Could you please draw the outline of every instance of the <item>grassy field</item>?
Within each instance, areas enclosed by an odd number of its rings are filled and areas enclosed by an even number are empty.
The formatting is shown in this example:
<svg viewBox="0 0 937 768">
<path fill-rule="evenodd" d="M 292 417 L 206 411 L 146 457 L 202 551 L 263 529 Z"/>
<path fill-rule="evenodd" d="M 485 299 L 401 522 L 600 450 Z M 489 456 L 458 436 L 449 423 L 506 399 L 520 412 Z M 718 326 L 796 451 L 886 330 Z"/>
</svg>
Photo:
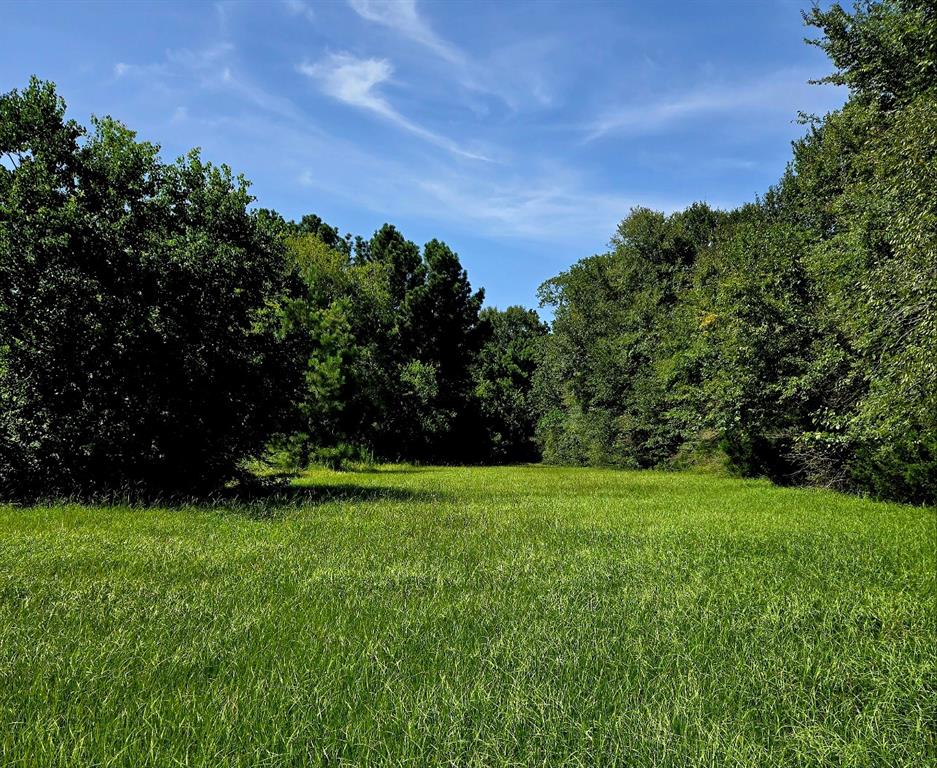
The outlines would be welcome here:
<svg viewBox="0 0 937 768">
<path fill-rule="evenodd" d="M 0 507 L 0 766 L 446 765 L 683 766 L 818 765 L 933 766 L 937 761 L 937 637 L 935 633 L 936 511 L 881 504 L 836 495 L 698 475 L 545 468 L 425 469 L 398 467 L 363 473 L 310 472 L 279 499 L 200 508 Z"/>
</svg>

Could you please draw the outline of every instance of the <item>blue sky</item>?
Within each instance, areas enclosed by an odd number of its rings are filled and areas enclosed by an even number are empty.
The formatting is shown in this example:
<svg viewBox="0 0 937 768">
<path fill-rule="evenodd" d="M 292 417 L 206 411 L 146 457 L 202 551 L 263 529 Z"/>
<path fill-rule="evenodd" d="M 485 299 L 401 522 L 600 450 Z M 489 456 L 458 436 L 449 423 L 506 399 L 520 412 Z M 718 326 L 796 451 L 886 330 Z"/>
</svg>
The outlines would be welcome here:
<svg viewBox="0 0 937 768">
<path fill-rule="evenodd" d="M 252 181 L 257 203 L 294 218 L 313 211 L 344 231 L 367 235 L 388 220 L 419 244 L 438 236 L 459 252 L 474 284 L 484 286 L 489 304 L 535 306 L 537 285 L 585 255 L 603 251 L 618 221 L 639 203 L 671 212 L 700 199 L 725 208 L 751 199 L 776 181 L 790 156 L 790 141 L 804 131 L 795 121 L 798 110 L 822 114 L 844 102 L 842 89 L 807 85 L 807 80 L 827 74 L 830 66 L 819 49 L 805 45 L 800 10 L 807 0 L 535 3 L 270 0 L 264 3 L 4 3 L 0 51 L 0 91 L 23 86 L 31 73 L 56 82 L 72 117 L 85 124 L 91 114 L 112 114 L 161 147 L 168 159 L 199 145 L 208 160 L 227 163 Z"/>
</svg>

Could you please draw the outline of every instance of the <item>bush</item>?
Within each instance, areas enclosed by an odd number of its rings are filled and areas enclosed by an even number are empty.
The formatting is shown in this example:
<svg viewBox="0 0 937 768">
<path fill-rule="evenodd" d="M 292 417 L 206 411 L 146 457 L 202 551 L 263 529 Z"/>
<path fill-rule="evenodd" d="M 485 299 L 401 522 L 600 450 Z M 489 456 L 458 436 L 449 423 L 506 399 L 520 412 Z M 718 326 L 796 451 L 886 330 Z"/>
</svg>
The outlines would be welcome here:
<svg viewBox="0 0 937 768">
<path fill-rule="evenodd" d="M 868 443 L 861 445 L 849 467 L 853 481 L 857 487 L 875 497 L 896 499 L 917 504 L 932 504 L 937 497 L 937 436 L 932 432 L 928 433 L 911 430 L 903 437 L 887 442 Z"/>
<path fill-rule="evenodd" d="M 202 162 L 196 152 L 170 165 L 160 161 L 156 145 L 135 141 L 135 134 L 113 119 L 95 120 L 90 133 L 65 118 L 65 108 L 53 85 L 33 80 L 25 90 L 0 96 L 0 152 L 12 160 L 0 169 L 0 485 L 5 495 L 101 492 L 115 489 L 153 493 L 195 492 L 216 486 L 234 475 L 239 461 L 262 448 L 292 395 L 293 370 L 286 342 L 279 337 L 278 299 L 289 284 L 279 235 L 246 208 L 251 201 L 244 179 Z"/>
</svg>

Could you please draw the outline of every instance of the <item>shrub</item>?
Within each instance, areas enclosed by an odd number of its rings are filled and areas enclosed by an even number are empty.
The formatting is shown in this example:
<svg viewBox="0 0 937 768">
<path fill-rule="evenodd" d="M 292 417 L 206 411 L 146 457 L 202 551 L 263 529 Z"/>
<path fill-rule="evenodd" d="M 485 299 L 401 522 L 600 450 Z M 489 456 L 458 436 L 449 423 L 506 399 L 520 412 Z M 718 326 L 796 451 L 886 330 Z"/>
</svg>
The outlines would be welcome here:
<svg viewBox="0 0 937 768">
<path fill-rule="evenodd" d="M 239 461 L 263 446 L 290 396 L 293 371 L 286 342 L 278 336 L 278 299 L 289 285 L 279 235 L 246 208 L 251 201 L 244 179 L 201 161 L 196 151 L 170 165 L 160 161 L 157 146 L 136 140 L 133 132 L 112 119 L 95 120 L 89 133 L 65 117 L 65 107 L 52 85 L 34 79 L 25 90 L 0 96 L 0 153 L 10 159 L 0 170 L 0 487 L 5 495 L 137 490 L 148 493 L 196 492 L 217 485 L 233 475 Z"/>
</svg>

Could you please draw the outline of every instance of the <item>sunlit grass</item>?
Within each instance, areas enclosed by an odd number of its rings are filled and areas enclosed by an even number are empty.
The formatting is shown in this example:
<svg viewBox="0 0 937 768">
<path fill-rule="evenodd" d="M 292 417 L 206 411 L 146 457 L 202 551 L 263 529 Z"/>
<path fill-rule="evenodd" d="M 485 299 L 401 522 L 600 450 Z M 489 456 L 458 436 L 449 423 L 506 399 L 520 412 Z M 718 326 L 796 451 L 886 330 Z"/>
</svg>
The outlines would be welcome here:
<svg viewBox="0 0 937 768">
<path fill-rule="evenodd" d="M 396 468 L 360 473 L 313 472 L 275 500 L 198 508 L 0 507 L 0 766 L 167 766 L 374 764 L 659 766 L 708 765 L 934 765 L 937 716 L 937 637 L 935 633 L 936 511 L 700 475 L 541 468 L 424 469 Z"/>
</svg>

